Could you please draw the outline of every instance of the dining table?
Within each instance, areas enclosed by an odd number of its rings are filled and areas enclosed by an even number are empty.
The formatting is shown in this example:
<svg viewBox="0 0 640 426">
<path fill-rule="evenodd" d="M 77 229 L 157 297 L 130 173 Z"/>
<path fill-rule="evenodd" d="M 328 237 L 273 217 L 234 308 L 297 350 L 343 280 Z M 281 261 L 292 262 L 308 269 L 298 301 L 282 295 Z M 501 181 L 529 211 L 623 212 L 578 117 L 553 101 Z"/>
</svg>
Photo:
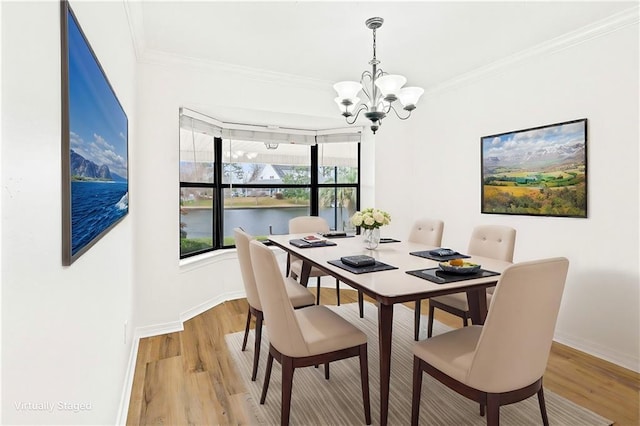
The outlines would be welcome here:
<svg viewBox="0 0 640 426">
<path fill-rule="evenodd" d="M 393 318 L 394 304 L 416 301 L 446 294 L 466 292 L 468 300 L 472 324 L 483 324 L 487 313 L 486 289 L 496 285 L 501 272 L 512 263 L 494 259 L 474 256 L 463 260 L 481 265 L 481 269 L 499 274 L 477 278 L 460 276 L 460 281 L 448 282 L 434 282 L 419 276 L 423 272 L 433 271 L 440 266 L 438 261 L 410 253 L 426 253 L 437 248 L 418 243 L 390 238 L 373 250 L 367 249 L 361 235 L 350 235 L 326 239 L 316 235 L 321 241 L 310 244 L 293 245 L 310 234 L 295 234 L 269 235 L 268 239 L 272 244 L 294 256 L 303 260 L 303 267 L 299 278 L 302 285 L 307 285 L 310 271 L 312 267 L 320 269 L 357 290 L 361 298 L 363 293 L 374 300 L 378 310 L 378 331 L 380 386 L 380 424 L 386 425 L 388 420 L 389 396 L 391 369 Z M 372 257 L 380 267 L 388 269 L 370 272 L 352 271 L 344 269 L 345 265 L 340 260 L 344 257 L 361 255 Z"/>
</svg>

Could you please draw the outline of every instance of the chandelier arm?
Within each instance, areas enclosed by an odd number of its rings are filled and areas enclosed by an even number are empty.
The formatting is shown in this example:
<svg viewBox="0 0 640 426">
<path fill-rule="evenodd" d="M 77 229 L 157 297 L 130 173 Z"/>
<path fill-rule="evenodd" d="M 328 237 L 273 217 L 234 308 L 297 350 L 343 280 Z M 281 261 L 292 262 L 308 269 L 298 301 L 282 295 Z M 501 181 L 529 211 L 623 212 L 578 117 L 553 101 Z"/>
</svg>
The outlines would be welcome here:
<svg viewBox="0 0 640 426">
<path fill-rule="evenodd" d="M 362 90 L 363 92 L 366 96 L 369 101 L 372 102 L 372 97 L 366 85 L 364 84 L 366 79 L 368 79 L 371 84 L 372 87 L 374 83 L 374 79 L 370 71 L 364 71 L 361 76 L 360 82 L 362 86 Z"/>
<path fill-rule="evenodd" d="M 411 115 L 411 111 L 406 111 L 409 113 L 404 117 L 400 116 L 400 115 L 393 105 L 390 105 L 390 110 L 393 110 L 397 117 L 401 120 L 407 120 Z"/>
<path fill-rule="evenodd" d="M 347 124 L 351 125 L 355 123 L 356 122 L 361 111 L 367 109 L 366 105 L 361 105 L 355 115 L 352 115 L 353 119 L 351 122 L 349 119 L 349 117 L 345 117 Z"/>
</svg>

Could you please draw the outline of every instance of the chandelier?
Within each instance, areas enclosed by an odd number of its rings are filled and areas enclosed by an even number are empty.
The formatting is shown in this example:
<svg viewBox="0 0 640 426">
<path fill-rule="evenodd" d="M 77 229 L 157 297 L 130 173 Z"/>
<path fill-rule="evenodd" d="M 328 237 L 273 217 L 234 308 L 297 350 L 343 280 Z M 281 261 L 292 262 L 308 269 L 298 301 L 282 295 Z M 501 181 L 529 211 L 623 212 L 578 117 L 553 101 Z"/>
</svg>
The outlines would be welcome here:
<svg viewBox="0 0 640 426">
<path fill-rule="evenodd" d="M 341 114 L 345 117 L 348 124 L 354 124 L 361 111 L 372 122 L 371 129 L 375 135 L 383 119 L 392 109 L 399 119 L 404 120 L 409 118 L 424 90 L 419 87 L 402 87 L 406 82 L 406 78 L 401 75 L 395 75 L 389 74 L 378 68 L 379 62 L 376 57 L 376 29 L 381 27 L 384 21 L 382 17 L 374 17 L 367 20 L 365 24 L 373 33 L 373 58 L 369 63 L 372 67 L 371 71 L 366 70 L 362 73 L 360 82 L 350 81 L 337 82 L 333 87 L 339 95 L 335 100 L 340 110 Z M 400 115 L 394 104 L 398 100 L 406 115 Z M 357 96 L 362 91 L 367 98 L 366 102 L 360 103 L 361 99 Z"/>
</svg>

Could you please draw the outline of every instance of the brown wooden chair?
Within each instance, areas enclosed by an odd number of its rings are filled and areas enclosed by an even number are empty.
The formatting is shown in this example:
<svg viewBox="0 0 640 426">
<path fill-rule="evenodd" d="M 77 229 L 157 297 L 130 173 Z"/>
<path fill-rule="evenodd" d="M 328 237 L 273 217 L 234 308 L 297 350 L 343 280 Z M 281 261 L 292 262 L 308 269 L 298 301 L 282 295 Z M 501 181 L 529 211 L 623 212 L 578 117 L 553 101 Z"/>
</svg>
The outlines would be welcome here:
<svg viewBox="0 0 640 426">
<path fill-rule="evenodd" d="M 243 282 L 249 307 L 247 317 L 242 348 L 243 352 L 246 348 L 252 315 L 255 316 L 255 334 L 254 357 L 251 380 L 255 382 L 257 374 L 260 352 L 263 318 L 262 306 L 258 292 L 250 257 L 249 242 L 255 238 L 239 228 L 234 228 L 234 235 Z M 286 293 L 294 308 L 313 306 L 315 298 L 313 294 L 294 280 L 286 278 L 285 283 Z"/>
<path fill-rule="evenodd" d="M 434 247 L 440 247 L 442 239 L 444 225 L 444 221 L 433 219 L 421 219 L 414 222 L 407 241 L 419 243 Z M 414 340 L 418 341 L 419 337 L 419 333 L 421 316 L 421 300 L 417 300 L 415 303 L 414 312 Z"/>
<path fill-rule="evenodd" d="M 329 232 L 330 228 L 327 222 L 324 218 L 316 216 L 302 216 L 289 219 L 289 233 L 293 234 L 302 233 L 324 233 Z M 288 255 L 287 260 L 287 275 L 291 274 L 296 280 L 301 274 L 303 261 L 295 256 Z M 330 275 L 317 268 L 312 267 L 309 277 L 316 277 L 317 281 L 317 291 L 316 304 L 320 304 L 320 297 L 321 277 Z M 336 278 L 336 289 L 337 305 L 340 306 L 340 293 L 339 280 Z"/>
<path fill-rule="evenodd" d="M 487 426 L 498 426 L 500 406 L 522 401 L 537 393 L 543 424 L 548 426 L 548 421 L 544 399 L 542 380 L 546 367 L 567 274 L 569 263 L 566 258 L 553 258 L 512 265 L 503 272 L 496 287 L 484 326 L 475 325 L 454 330 L 417 343 L 414 347 L 412 415 L 412 425 L 418 425 L 423 372 L 425 372 L 456 392 L 480 404 L 480 416 L 487 410 Z"/>
<path fill-rule="evenodd" d="M 469 243 L 467 254 L 501 260 L 509 262 L 513 262 L 513 258 L 516 238 L 516 230 L 508 226 L 496 225 L 482 225 L 474 228 Z M 432 337 L 435 307 L 462 318 L 463 326 L 467 326 L 470 316 L 469 308 L 466 293 L 455 293 L 436 297 L 429 299 L 429 312 L 427 336 Z M 486 293 L 487 295 L 487 306 L 490 305 L 494 288 L 488 288 Z"/>
<path fill-rule="evenodd" d="M 282 388 L 281 425 L 289 425 L 291 398 L 294 372 L 296 368 L 325 364 L 325 378 L 329 379 L 329 363 L 358 355 L 360 363 L 360 374 L 365 420 L 366 424 L 371 424 L 368 372 L 367 337 L 364 333 L 340 316 L 325 306 L 313 306 L 299 310 L 294 310 L 285 290 L 284 279 L 279 269 L 274 253 L 266 246 L 254 240 L 249 245 L 259 294 L 268 326 L 267 331 L 270 343 L 267 367 L 260 403 L 265 403 L 274 358 L 282 365 Z"/>
</svg>

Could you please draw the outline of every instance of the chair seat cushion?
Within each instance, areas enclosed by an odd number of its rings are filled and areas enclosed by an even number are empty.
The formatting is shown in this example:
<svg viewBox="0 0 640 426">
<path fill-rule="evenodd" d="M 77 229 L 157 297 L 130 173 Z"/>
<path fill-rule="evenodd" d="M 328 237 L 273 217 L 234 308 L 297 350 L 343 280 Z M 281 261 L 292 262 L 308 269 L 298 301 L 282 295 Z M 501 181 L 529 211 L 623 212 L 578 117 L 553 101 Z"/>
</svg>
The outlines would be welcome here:
<svg viewBox="0 0 640 426">
<path fill-rule="evenodd" d="M 460 382 L 465 383 L 467 376 L 476 348 L 482 330 L 482 326 L 474 325 L 458 329 L 421 341 L 414 346 L 414 355 L 420 358 L 442 372 Z"/>
<path fill-rule="evenodd" d="M 435 301 L 452 307 L 462 311 L 469 311 L 469 308 L 466 293 L 453 293 L 431 298 Z M 487 306 L 489 306 L 491 301 L 492 293 L 487 292 Z"/>
<path fill-rule="evenodd" d="M 294 311 L 297 318 L 304 339 L 307 345 L 310 355 L 320 354 L 358 346 L 367 342 L 367 337 L 363 332 L 339 315 L 322 305 L 316 305 Z"/>
<path fill-rule="evenodd" d="M 305 306 L 313 305 L 315 302 L 315 296 L 305 287 L 292 278 L 288 277 L 289 278 L 285 278 L 285 289 L 292 304 L 294 308 Z"/>
<path fill-rule="evenodd" d="M 302 266 L 303 263 L 301 259 L 297 259 L 292 262 L 290 266 L 290 270 L 297 276 L 301 276 Z M 310 274 L 310 277 L 319 277 L 326 276 L 329 275 L 325 272 L 317 268 L 313 267 L 312 266 Z"/>
</svg>

